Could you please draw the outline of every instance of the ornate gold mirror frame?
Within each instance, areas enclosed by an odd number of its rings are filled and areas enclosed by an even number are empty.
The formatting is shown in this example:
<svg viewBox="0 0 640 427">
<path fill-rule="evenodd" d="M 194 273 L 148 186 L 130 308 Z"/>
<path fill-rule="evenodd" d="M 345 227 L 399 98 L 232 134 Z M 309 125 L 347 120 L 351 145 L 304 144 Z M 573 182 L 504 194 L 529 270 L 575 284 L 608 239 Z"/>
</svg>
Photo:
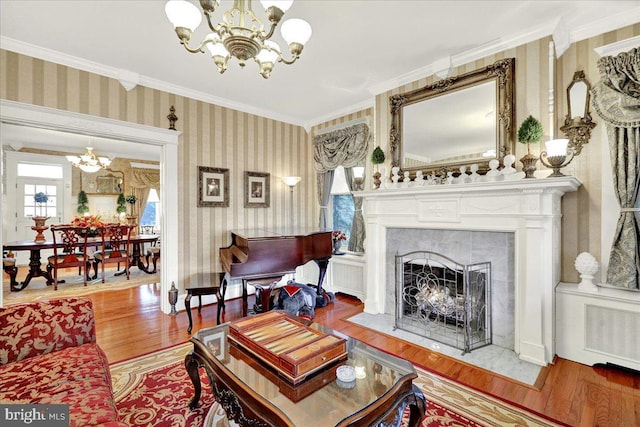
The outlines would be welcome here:
<svg viewBox="0 0 640 427">
<path fill-rule="evenodd" d="M 497 61 L 491 65 L 458 76 L 446 78 L 421 88 L 389 97 L 391 116 L 390 139 L 390 148 L 392 159 L 392 167 L 398 167 L 404 171 L 410 171 L 414 173 L 419 170 L 425 173 L 435 172 L 439 175 L 443 175 L 450 171 L 457 171 L 462 165 L 478 164 L 480 173 L 488 170 L 488 163 L 493 158 L 501 160 L 505 155 L 515 152 L 515 79 L 514 75 L 515 67 L 515 58 L 507 58 Z M 403 149 L 402 145 L 403 125 L 403 111 L 404 107 L 457 91 L 461 91 L 490 81 L 495 81 L 496 94 L 495 98 L 496 126 L 495 157 L 466 159 L 462 158 L 469 153 L 460 153 L 461 159 L 430 166 L 406 167 L 403 163 Z"/>
<path fill-rule="evenodd" d="M 576 156 L 580 154 L 582 149 L 583 145 L 589 142 L 591 131 L 596 125 L 592 120 L 589 110 L 591 86 L 585 76 L 584 71 L 581 70 L 574 73 L 573 79 L 566 91 L 568 112 L 567 113 L 564 124 L 560 129 L 569 139 L 568 147 Z"/>
</svg>

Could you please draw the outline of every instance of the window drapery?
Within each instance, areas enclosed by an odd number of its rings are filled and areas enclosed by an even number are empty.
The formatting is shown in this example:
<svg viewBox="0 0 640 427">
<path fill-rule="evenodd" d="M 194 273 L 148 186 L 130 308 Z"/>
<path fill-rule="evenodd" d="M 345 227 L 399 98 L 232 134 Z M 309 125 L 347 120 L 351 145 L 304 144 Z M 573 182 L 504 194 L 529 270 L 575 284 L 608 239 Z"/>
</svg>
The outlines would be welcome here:
<svg viewBox="0 0 640 427">
<path fill-rule="evenodd" d="M 160 189 L 160 171 L 156 169 L 136 168 L 132 168 L 130 175 L 128 179 L 128 184 L 131 188 L 133 193 L 137 199 L 134 210 L 140 216 L 138 220 L 140 221 L 150 193 L 150 189 L 155 189 L 159 195 Z"/>
<path fill-rule="evenodd" d="M 363 166 L 368 152 L 369 128 L 366 124 L 362 123 L 318 135 L 313 138 L 314 158 L 314 167 L 317 172 L 318 197 L 321 209 L 320 210 L 319 227 L 327 228 L 328 205 L 333 177 L 333 171 L 339 166 L 343 166 L 348 187 L 353 192 L 353 175 L 352 168 L 356 166 Z M 348 247 L 350 251 L 363 252 L 365 233 L 361 198 L 354 198 L 355 212 Z"/>
<path fill-rule="evenodd" d="M 313 139 L 314 157 L 314 166 L 317 172 L 325 172 L 328 170 L 334 170 L 338 166 L 349 167 L 360 166 L 364 165 L 367 152 L 369 136 L 369 129 L 366 124 L 362 123 L 315 136 Z"/>
<path fill-rule="evenodd" d="M 621 209 L 612 246 L 607 274 L 607 283 L 612 286 L 628 289 L 640 289 L 640 209 L 638 209 L 638 198 L 640 190 L 640 49 L 636 48 L 615 57 L 608 56 L 601 58 L 598 63 L 601 80 L 592 90 L 592 104 L 597 113 L 605 121 L 609 142 L 613 173 L 613 184 Z"/>
</svg>

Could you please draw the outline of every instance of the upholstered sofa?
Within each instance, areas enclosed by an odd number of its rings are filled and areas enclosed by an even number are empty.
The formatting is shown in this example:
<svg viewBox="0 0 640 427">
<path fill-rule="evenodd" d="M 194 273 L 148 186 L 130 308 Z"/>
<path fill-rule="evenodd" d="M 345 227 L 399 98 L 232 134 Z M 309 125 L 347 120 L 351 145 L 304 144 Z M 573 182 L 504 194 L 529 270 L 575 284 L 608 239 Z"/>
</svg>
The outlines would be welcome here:
<svg viewBox="0 0 640 427">
<path fill-rule="evenodd" d="M 0 308 L 0 403 L 69 404 L 70 426 L 103 426 L 108 427 L 127 426 L 119 421 L 112 391 L 111 379 L 106 355 L 96 343 L 95 325 L 91 300 L 86 298 L 66 298 L 55 300 L 18 304 Z"/>
</svg>

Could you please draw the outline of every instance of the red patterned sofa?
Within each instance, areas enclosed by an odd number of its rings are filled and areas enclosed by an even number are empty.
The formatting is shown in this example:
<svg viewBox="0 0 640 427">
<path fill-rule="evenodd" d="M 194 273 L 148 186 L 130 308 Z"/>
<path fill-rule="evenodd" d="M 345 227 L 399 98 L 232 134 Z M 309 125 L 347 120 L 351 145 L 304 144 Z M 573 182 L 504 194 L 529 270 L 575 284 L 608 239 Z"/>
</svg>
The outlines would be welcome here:
<svg viewBox="0 0 640 427">
<path fill-rule="evenodd" d="M 0 403 L 70 404 L 70 426 L 102 426 L 106 427 L 127 426 L 119 421 L 112 391 L 111 379 L 106 355 L 96 343 L 95 325 L 91 300 L 86 298 L 67 298 L 54 300 L 21 304 L 0 308 Z"/>
</svg>

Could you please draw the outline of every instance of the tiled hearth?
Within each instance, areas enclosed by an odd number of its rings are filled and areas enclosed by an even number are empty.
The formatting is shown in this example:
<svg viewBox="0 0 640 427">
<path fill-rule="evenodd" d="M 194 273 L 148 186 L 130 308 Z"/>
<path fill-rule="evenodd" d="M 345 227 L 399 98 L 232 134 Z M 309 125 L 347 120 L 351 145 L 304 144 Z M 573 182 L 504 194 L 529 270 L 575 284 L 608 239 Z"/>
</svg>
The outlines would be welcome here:
<svg viewBox="0 0 640 427">
<path fill-rule="evenodd" d="M 479 251 L 490 255 L 499 247 L 509 248 L 511 239 L 513 246 L 512 254 L 496 255 L 507 260 L 505 266 L 492 268 L 503 269 L 504 275 L 496 280 L 504 283 L 503 295 L 513 294 L 513 349 L 521 359 L 543 366 L 551 362 L 555 352 L 555 296 L 554 289 L 560 279 L 561 198 L 565 192 L 576 191 L 581 182 L 572 176 L 552 179 L 525 179 L 517 181 L 484 183 L 441 185 L 367 191 L 356 193 L 365 199 L 364 209 L 367 237 L 365 243 L 367 270 L 364 312 L 372 314 L 385 313 L 394 315 L 394 292 L 390 291 L 394 278 L 393 270 L 395 253 L 409 248 L 398 247 L 398 240 L 403 246 L 410 240 L 420 240 L 429 245 L 444 245 L 453 248 L 464 248 L 469 240 L 478 240 L 480 245 L 466 253 L 448 255 L 460 262 L 468 262 L 465 258 Z M 473 232 L 468 237 L 453 239 L 457 231 Z M 449 237 L 432 235 L 435 231 L 453 233 Z M 397 238 L 392 236 L 399 231 L 406 233 Z M 510 340 L 509 333 L 503 333 L 506 342 Z M 493 239 L 504 239 L 503 244 Z M 511 302 L 504 302 L 506 308 Z"/>
</svg>

